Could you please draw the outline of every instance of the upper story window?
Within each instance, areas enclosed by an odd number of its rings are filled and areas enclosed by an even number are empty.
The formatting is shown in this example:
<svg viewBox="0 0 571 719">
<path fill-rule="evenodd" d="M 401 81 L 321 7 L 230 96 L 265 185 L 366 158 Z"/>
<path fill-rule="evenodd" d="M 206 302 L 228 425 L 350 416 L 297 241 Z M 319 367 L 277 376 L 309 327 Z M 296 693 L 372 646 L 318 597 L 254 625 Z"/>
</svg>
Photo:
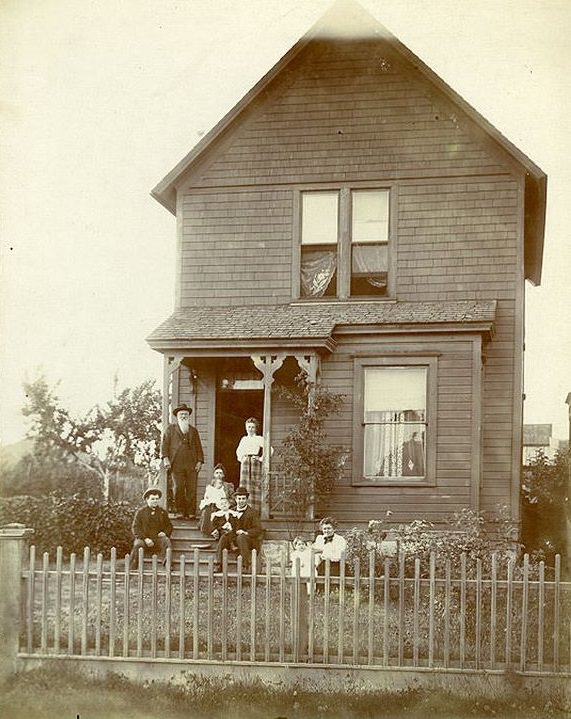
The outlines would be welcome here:
<svg viewBox="0 0 571 719">
<path fill-rule="evenodd" d="M 342 188 L 333 190 L 305 191 L 301 193 L 300 254 L 300 296 L 306 298 L 334 297 L 343 298 L 359 296 L 383 296 L 388 294 L 389 259 L 390 193 L 388 189 L 362 189 Z"/>
</svg>

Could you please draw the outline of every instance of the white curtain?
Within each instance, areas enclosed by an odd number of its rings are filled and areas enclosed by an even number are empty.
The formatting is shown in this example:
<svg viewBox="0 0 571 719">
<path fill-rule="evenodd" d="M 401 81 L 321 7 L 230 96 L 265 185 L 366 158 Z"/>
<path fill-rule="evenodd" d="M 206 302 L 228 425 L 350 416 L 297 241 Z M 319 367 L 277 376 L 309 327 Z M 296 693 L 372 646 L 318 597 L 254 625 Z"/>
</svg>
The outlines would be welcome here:
<svg viewBox="0 0 571 719">
<path fill-rule="evenodd" d="M 367 275 L 366 279 L 369 284 L 376 287 L 382 287 L 386 286 L 387 261 L 387 244 L 370 244 L 368 245 L 353 245 L 352 250 L 352 273 L 358 275 Z"/>
<path fill-rule="evenodd" d="M 302 253 L 300 277 L 302 296 L 321 297 L 326 291 L 335 274 L 337 261 L 337 251 L 320 250 L 318 251 L 306 251 Z"/>
<path fill-rule="evenodd" d="M 425 451 L 424 442 L 425 428 L 422 411 L 407 410 L 403 411 L 379 411 L 366 413 L 366 420 L 364 442 L 364 475 L 370 477 L 381 477 L 424 476 L 425 470 Z"/>
</svg>

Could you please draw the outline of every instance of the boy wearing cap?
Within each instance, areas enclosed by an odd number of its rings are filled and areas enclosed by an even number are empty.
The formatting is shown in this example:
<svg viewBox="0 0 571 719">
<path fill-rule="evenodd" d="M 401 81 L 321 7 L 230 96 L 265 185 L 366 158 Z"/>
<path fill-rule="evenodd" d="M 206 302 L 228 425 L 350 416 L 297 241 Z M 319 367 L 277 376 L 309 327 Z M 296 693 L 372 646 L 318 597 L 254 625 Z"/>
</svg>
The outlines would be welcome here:
<svg viewBox="0 0 571 719">
<path fill-rule="evenodd" d="M 244 569 L 248 571 L 251 561 L 251 554 L 253 549 L 259 550 L 263 534 L 263 530 L 258 513 L 248 505 L 249 491 L 244 487 L 238 487 L 234 495 L 236 506 L 234 513 L 237 519 L 233 522 L 234 532 L 220 535 L 216 553 L 216 570 L 220 571 L 222 567 L 222 558 L 224 549 L 230 550 L 234 544 L 238 547 L 238 555 L 242 556 Z"/>
<path fill-rule="evenodd" d="M 180 518 L 194 518 L 196 513 L 197 475 L 204 461 L 203 450 L 199 434 L 195 427 L 190 424 L 192 409 L 185 404 L 181 404 L 172 411 L 177 422 L 169 425 L 163 436 L 161 446 L 161 455 L 164 467 L 171 472 L 174 485 L 174 501 Z"/>
<path fill-rule="evenodd" d="M 130 554 L 131 566 L 137 569 L 139 551 L 141 547 L 147 550 L 153 550 L 153 554 L 158 554 L 160 561 L 164 564 L 166 560 L 166 550 L 171 547 L 170 535 L 174 529 L 167 513 L 159 504 L 162 494 L 159 488 L 148 488 L 143 495 L 146 506 L 139 508 L 135 514 L 132 525 L 132 532 L 134 536 L 133 546 Z"/>
</svg>

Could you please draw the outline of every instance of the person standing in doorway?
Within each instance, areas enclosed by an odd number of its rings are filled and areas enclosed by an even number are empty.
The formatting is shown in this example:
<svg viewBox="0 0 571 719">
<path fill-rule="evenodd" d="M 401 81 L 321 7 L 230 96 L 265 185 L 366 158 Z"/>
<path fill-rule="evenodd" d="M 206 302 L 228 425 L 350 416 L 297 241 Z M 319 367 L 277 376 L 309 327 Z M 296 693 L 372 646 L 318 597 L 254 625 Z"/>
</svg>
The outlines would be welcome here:
<svg viewBox="0 0 571 719">
<path fill-rule="evenodd" d="M 241 438 L 236 450 L 236 454 L 240 467 L 240 486 L 247 489 L 249 493 L 249 504 L 256 512 L 261 513 L 261 494 L 262 474 L 264 442 L 263 438 L 259 433 L 259 426 L 258 422 L 255 418 L 251 417 L 245 421 L 245 426 L 246 434 Z"/>
<path fill-rule="evenodd" d="M 183 403 L 174 409 L 173 414 L 176 421 L 169 425 L 163 436 L 161 446 L 161 455 L 164 467 L 171 472 L 174 486 L 174 499 L 179 518 L 192 519 L 196 517 L 197 477 L 204 461 L 203 450 L 199 434 L 195 427 L 190 424 L 192 409 Z"/>
</svg>

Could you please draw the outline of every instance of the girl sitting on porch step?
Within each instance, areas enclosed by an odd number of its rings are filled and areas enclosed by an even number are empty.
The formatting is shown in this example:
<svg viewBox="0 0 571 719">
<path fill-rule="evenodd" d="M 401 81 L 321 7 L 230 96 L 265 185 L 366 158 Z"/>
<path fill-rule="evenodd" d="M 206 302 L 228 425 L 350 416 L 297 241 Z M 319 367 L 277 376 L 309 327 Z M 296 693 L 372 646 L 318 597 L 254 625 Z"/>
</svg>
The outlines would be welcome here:
<svg viewBox="0 0 571 719">
<path fill-rule="evenodd" d="M 225 498 L 229 500 L 231 506 L 233 505 L 234 485 L 225 481 L 225 470 L 223 465 L 219 463 L 214 467 L 212 481 L 206 486 L 204 496 L 198 505 L 201 512 L 200 527 L 201 532 L 206 536 L 210 536 L 212 531 L 211 517 L 212 513 L 217 511 L 217 504 L 220 499 Z"/>
</svg>

